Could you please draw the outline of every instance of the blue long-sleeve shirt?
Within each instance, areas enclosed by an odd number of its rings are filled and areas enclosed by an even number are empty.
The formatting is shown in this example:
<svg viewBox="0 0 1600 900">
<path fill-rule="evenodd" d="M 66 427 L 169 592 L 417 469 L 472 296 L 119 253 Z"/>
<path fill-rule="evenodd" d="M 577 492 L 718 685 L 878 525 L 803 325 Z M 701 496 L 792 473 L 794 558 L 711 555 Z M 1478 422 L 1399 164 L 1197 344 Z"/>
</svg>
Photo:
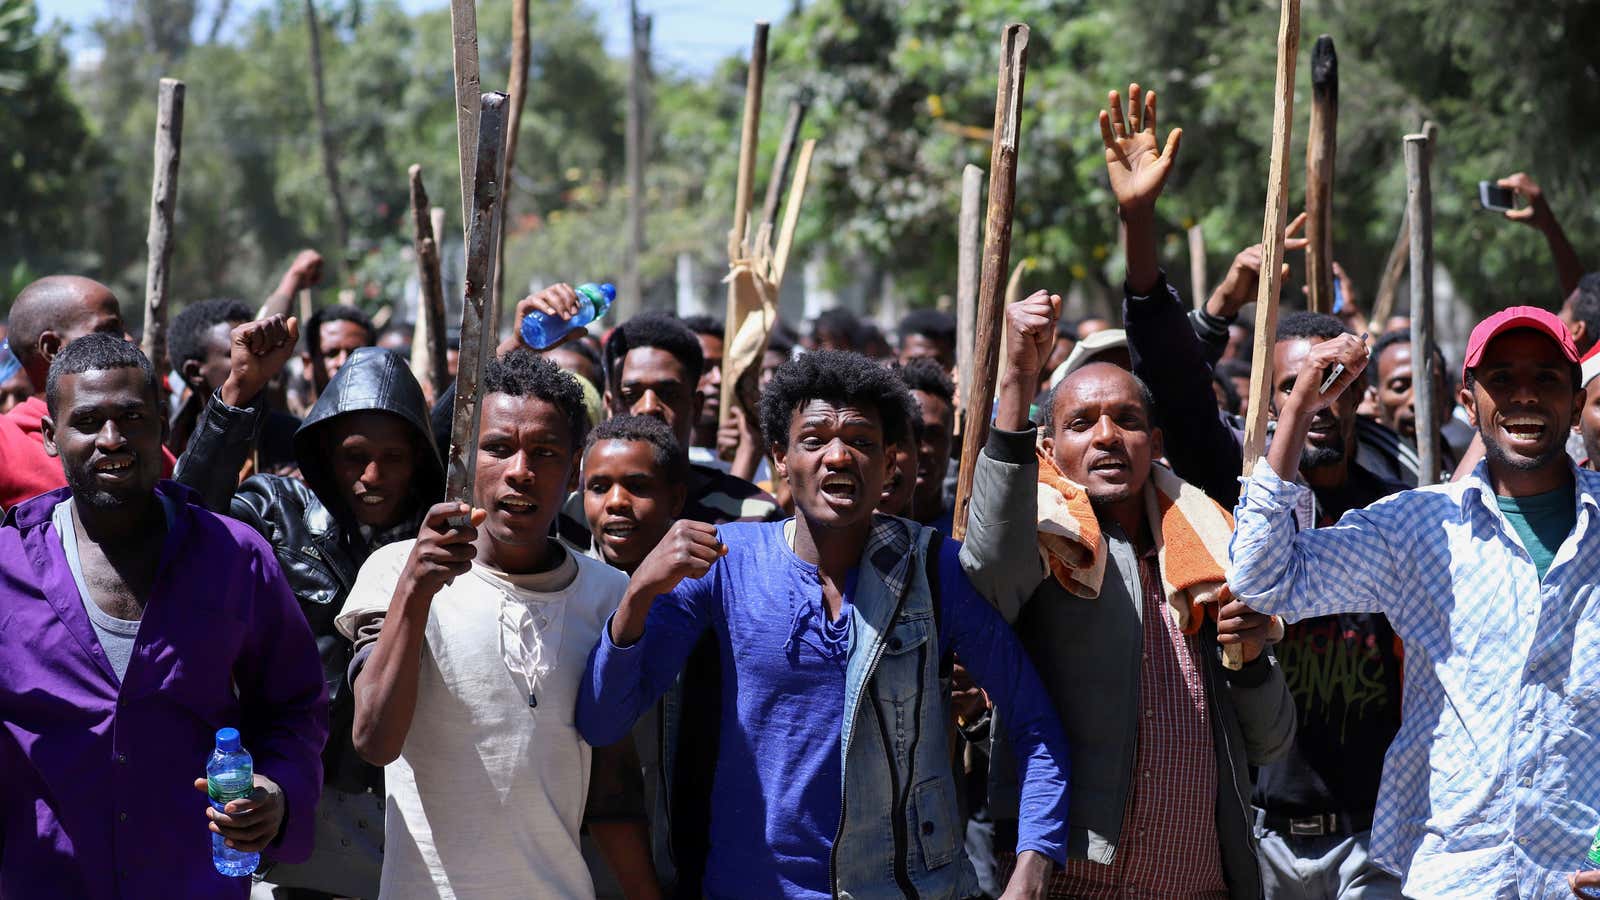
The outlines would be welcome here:
<svg viewBox="0 0 1600 900">
<path fill-rule="evenodd" d="M 687 580 L 652 604 L 642 639 L 626 648 L 616 646 L 605 631 L 590 658 L 577 709 L 577 725 L 588 742 L 603 746 L 624 737 L 638 716 L 670 686 L 700 634 L 712 628 L 720 646 L 723 661 L 722 728 L 714 786 L 709 856 L 703 889 L 712 897 L 775 896 L 809 898 L 829 896 L 829 853 L 840 819 L 842 765 L 840 740 L 855 570 L 847 579 L 840 618 L 830 623 L 823 608 L 817 567 L 798 558 L 789 547 L 781 523 L 723 525 L 718 531 L 729 552 L 703 578 Z M 1067 750 L 1064 734 L 1033 667 L 1003 619 L 973 588 L 960 567 L 958 542 L 942 541 L 939 562 L 939 647 L 953 650 L 998 706 L 1028 777 L 1023 789 L 1017 852 L 1035 850 L 1063 862 L 1067 823 Z"/>
</svg>

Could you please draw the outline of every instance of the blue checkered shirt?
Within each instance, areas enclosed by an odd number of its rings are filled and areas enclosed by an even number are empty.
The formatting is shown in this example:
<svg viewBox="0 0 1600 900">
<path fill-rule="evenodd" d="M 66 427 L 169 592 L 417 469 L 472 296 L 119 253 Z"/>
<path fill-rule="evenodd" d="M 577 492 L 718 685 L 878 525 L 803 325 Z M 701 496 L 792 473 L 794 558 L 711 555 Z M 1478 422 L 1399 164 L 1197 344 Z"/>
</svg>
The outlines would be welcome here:
<svg viewBox="0 0 1600 900">
<path fill-rule="evenodd" d="M 1280 480 L 1263 458 L 1246 480 L 1238 508 L 1229 579 L 1233 592 L 1254 609 L 1295 619 L 1346 612 L 1382 612 L 1404 642 L 1406 655 L 1402 724 L 1387 753 L 1370 848 L 1378 864 L 1402 876 L 1407 898 L 1570 897 L 1564 877 L 1578 867 L 1600 820 L 1600 570 L 1600 473 L 1575 469 L 1576 526 L 1559 549 L 1542 582 L 1516 532 L 1499 511 L 1484 465 L 1457 483 L 1402 492 L 1345 515 L 1331 528 L 1300 530 L 1293 511 L 1307 500 L 1307 488 Z"/>
</svg>

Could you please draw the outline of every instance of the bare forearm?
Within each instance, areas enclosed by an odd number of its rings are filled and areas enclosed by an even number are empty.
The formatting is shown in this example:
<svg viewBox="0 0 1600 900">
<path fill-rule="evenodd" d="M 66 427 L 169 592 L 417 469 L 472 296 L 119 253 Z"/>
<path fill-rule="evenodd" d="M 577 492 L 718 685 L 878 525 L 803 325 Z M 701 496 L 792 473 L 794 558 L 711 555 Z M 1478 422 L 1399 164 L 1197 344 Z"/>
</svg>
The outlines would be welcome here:
<svg viewBox="0 0 1600 900">
<path fill-rule="evenodd" d="M 588 824 L 590 834 L 628 900 L 657 900 L 662 896 L 657 876 L 651 858 L 648 825 L 642 820 L 592 822 Z"/>
<path fill-rule="evenodd" d="M 1160 274 L 1157 250 L 1155 221 L 1153 211 L 1135 211 L 1121 210 L 1125 233 L 1126 281 L 1129 290 L 1136 295 L 1148 295 L 1155 286 Z"/>
<path fill-rule="evenodd" d="M 1294 481 L 1297 476 L 1299 461 L 1309 430 L 1309 417 L 1303 417 L 1286 408 L 1279 415 L 1277 427 L 1267 453 L 1268 463 L 1283 481 Z"/>
<path fill-rule="evenodd" d="M 730 468 L 730 474 L 747 481 L 753 481 L 762 457 L 759 441 L 742 440 L 739 444 Z"/>
<path fill-rule="evenodd" d="M 1023 431 L 1030 427 L 1029 411 L 1032 398 L 1032 388 L 1037 382 L 1037 375 L 1008 369 L 1001 377 L 998 394 L 994 427 L 1008 431 Z"/>
<path fill-rule="evenodd" d="M 1584 266 L 1560 225 L 1552 216 L 1547 226 L 1542 229 L 1554 260 L 1561 286 L 1563 299 L 1575 291 L 1585 271 Z"/>
<path fill-rule="evenodd" d="M 411 602 L 397 591 L 373 651 L 354 683 L 355 711 L 352 736 L 355 749 L 362 758 L 375 765 L 386 765 L 398 757 L 414 716 L 418 692 L 420 660 L 428 614 L 427 602 Z"/>
</svg>

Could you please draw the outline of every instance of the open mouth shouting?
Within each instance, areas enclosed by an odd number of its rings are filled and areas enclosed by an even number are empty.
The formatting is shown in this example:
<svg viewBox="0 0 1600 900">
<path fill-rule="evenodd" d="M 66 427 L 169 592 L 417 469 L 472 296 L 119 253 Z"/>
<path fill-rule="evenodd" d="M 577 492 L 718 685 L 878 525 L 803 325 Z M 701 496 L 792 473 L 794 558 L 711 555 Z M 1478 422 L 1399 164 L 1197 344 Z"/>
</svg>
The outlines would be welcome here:
<svg viewBox="0 0 1600 900">
<path fill-rule="evenodd" d="M 1120 454 L 1106 454 L 1091 462 L 1087 467 L 1089 472 L 1111 480 L 1118 480 L 1128 477 L 1133 473 L 1130 461 L 1124 456 Z"/>
<path fill-rule="evenodd" d="M 509 519 L 520 520 L 532 516 L 538 509 L 538 504 L 526 496 L 515 494 L 510 494 L 499 498 L 495 505 L 496 509 Z"/>
<path fill-rule="evenodd" d="M 851 504 L 859 499 L 860 487 L 856 479 L 848 474 L 840 473 L 830 473 L 823 478 L 819 486 L 821 494 L 832 503 L 843 504 Z"/>
<path fill-rule="evenodd" d="M 616 547 L 624 545 L 632 539 L 639 529 L 638 523 L 630 519 L 619 517 L 609 517 L 602 522 L 599 533 L 601 541 L 609 546 Z"/>
</svg>

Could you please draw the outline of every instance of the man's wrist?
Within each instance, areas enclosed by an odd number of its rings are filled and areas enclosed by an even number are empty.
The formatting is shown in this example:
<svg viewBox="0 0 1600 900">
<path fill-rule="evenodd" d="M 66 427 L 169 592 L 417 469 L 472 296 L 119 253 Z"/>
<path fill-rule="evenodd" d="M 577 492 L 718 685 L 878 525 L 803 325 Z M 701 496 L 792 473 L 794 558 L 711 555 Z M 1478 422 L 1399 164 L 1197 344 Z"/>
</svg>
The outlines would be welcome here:
<svg viewBox="0 0 1600 900">
<path fill-rule="evenodd" d="M 234 375 L 230 374 L 218 391 L 219 396 L 223 403 L 230 407 L 241 409 L 249 407 L 260 391 L 259 387 L 255 388 L 239 379 Z"/>
<path fill-rule="evenodd" d="M 1129 206 L 1119 205 L 1118 209 L 1119 217 L 1123 224 L 1130 229 L 1138 227 L 1153 227 L 1155 219 L 1154 204 L 1153 203 Z"/>
</svg>

